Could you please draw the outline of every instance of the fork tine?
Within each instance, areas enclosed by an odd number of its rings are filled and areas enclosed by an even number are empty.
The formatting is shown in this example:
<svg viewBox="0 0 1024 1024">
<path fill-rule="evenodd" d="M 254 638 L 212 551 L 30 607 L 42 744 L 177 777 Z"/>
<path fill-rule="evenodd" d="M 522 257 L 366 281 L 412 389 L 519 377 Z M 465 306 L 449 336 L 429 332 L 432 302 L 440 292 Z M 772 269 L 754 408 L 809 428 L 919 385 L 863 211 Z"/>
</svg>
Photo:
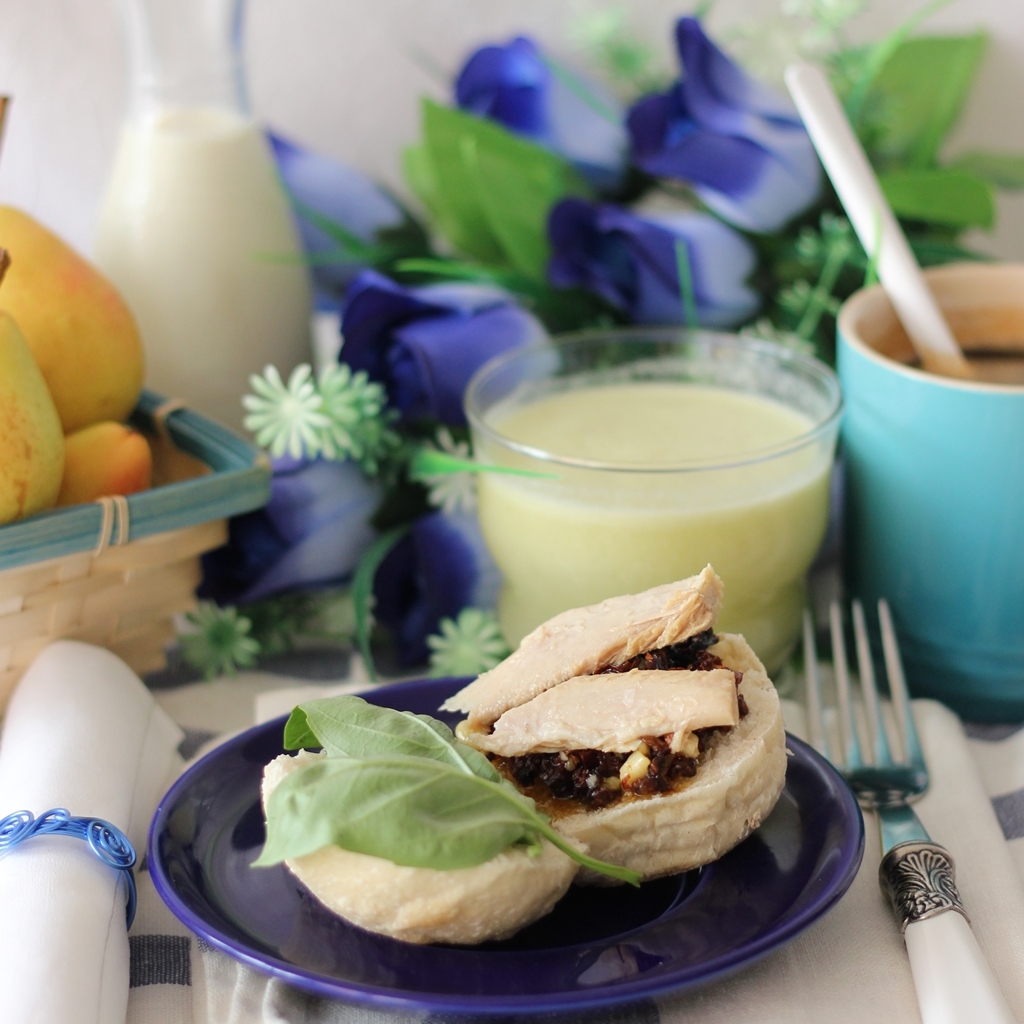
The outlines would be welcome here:
<svg viewBox="0 0 1024 1024">
<path fill-rule="evenodd" d="M 837 700 L 839 713 L 841 742 L 844 749 L 845 771 L 854 771 L 863 767 L 859 743 L 852 715 L 848 663 L 846 654 L 841 611 L 838 602 L 833 601 L 830 606 L 829 616 Z"/>
<path fill-rule="evenodd" d="M 829 747 L 824 726 L 819 673 L 812 615 L 806 608 L 803 615 L 803 635 L 806 693 L 806 707 L 808 719 L 808 729 L 812 746 L 827 759 L 831 760 Z"/>
<path fill-rule="evenodd" d="M 878 608 L 884 656 L 890 691 L 898 720 L 903 731 L 903 745 L 908 764 L 920 771 L 925 771 L 925 763 L 910 704 L 898 645 L 889 607 L 885 599 L 879 599 Z"/>
<path fill-rule="evenodd" d="M 878 767 L 890 767 L 893 763 L 877 691 L 872 657 L 863 607 L 859 600 L 852 603 L 852 614 L 857 655 L 858 673 L 868 721 L 873 740 L 874 764 Z"/>
</svg>

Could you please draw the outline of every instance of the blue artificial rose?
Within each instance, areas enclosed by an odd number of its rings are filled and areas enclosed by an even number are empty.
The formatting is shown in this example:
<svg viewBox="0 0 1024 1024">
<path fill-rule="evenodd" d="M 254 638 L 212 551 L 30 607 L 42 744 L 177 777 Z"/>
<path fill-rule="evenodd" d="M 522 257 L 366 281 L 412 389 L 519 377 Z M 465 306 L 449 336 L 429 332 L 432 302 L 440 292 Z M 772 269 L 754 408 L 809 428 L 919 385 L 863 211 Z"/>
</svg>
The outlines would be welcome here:
<svg viewBox="0 0 1024 1024">
<path fill-rule="evenodd" d="M 455 98 L 460 109 L 495 120 L 509 129 L 553 150 L 571 162 L 598 187 L 615 188 L 624 173 L 628 141 L 623 122 L 623 111 L 616 100 L 542 53 L 532 40 L 521 36 L 504 45 L 487 45 L 472 53 L 455 82 Z"/>
<path fill-rule="evenodd" d="M 680 271 L 690 278 L 694 313 L 701 327 L 731 327 L 749 318 L 758 309 L 759 295 L 744 282 L 756 264 L 756 254 L 747 239 L 707 214 L 689 212 L 676 214 L 639 216 L 615 205 L 602 205 L 574 198 L 563 200 L 552 209 L 548 224 L 553 253 L 549 266 L 549 280 L 558 287 L 580 286 L 597 294 L 637 324 L 687 323 L 688 319 L 682 292 Z M 679 267 L 679 245 L 684 248 L 688 267 Z"/>
<path fill-rule="evenodd" d="M 439 631 L 440 620 L 445 617 L 455 618 L 464 607 L 493 608 L 500 585 L 500 574 L 485 546 L 475 513 L 447 514 L 438 510 L 416 520 L 410 533 L 395 546 L 378 568 L 374 585 L 374 617 L 392 631 L 397 641 L 399 658 L 403 667 L 425 663 L 429 655 L 426 637 Z"/>
<path fill-rule="evenodd" d="M 350 576 L 375 535 L 369 521 L 381 498 L 379 485 L 367 479 L 353 462 L 294 460 L 286 457 L 273 461 L 272 496 L 266 507 L 230 520 L 228 544 L 203 556 L 204 577 L 198 595 L 225 604 L 248 603 L 293 589 L 342 582 Z"/>
<path fill-rule="evenodd" d="M 697 19 L 686 17 L 677 22 L 676 41 L 684 75 L 668 92 L 643 98 L 631 110 L 627 120 L 636 165 L 653 175 L 686 180 L 709 208 L 738 227 L 757 232 L 774 232 L 816 200 L 821 187 L 821 171 L 816 153 L 795 109 L 788 101 L 752 79 L 709 40 Z"/>
<path fill-rule="evenodd" d="M 267 135 L 282 179 L 291 197 L 304 251 L 313 259 L 312 272 L 318 288 L 331 292 L 340 292 L 365 264 L 354 251 L 349 251 L 309 218 L 309 210 L 339 226 L 361 243 L 371 245 L 377 241 L 380 232 L 400 227 L 405 221 L 404 211 L 389 195 L 361 173 L 329 158 L 305 149 L 268 130 Z M 328 255 L 331 262 L 322 262 Z"/>
<path fill-rule="evenodd" d="M 505 351 L 547 337 L 543 325 L 502 290 L 482 285 L 442 284 L 406 289 L 375 271 L 365 271 L 354 280 L 346 296 L 342 314 L 343 347 L 339 358 L 355 371 L 365 370 L 371 380 L 381 381 L 387 390 L 390 403 L 406 419 L 430 418 L 454 425 L 466 424 L 461 399 L 471 376 L 484 362 Z"/>
</svg>

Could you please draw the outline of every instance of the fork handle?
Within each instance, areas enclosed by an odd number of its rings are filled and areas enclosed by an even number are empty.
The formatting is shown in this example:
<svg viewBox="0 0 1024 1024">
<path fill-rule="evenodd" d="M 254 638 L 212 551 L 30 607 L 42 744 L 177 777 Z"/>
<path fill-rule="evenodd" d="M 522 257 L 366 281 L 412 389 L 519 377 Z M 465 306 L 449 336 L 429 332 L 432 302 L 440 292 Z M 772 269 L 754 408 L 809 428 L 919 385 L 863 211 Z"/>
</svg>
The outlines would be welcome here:
<svg viewBox="0 0 1024 1024">
<path fill-rule="evenodd" d="M 883 859 L 879 869 L 880 886 L 889 898 L 903 930 L 923 1024 L 1017 1024 L 975 938 L 956 888 L 953 859 L 944 848 L 931 842 L 906 842 L 893 847 Z"/>
</svg>

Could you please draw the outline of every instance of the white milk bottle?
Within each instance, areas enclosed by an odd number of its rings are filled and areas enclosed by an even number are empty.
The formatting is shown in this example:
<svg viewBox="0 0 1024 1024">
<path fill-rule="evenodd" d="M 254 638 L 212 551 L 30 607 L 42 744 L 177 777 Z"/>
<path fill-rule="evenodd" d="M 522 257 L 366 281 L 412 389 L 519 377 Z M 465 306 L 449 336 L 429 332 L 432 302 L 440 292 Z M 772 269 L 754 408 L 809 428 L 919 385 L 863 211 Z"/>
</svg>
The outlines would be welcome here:
<svg viewBox="0 0 1024 1024">
<path fill-rule="evenodd" d="M 310 296 L 307 272 L 300 262 L 298 236 L 263 133 L 244 109 L 238 40 L 243 0 L 122 0 L 130 40 L 132 99 L 100 217 L 95 250 L 96 260 L 120 289 L 139 321 L 147 359 L 146 385 L 232 427 L 240 428 L 249 375 L 272 363 L 286 376 L 293 366 L 310 358 Z"/>
</svg>

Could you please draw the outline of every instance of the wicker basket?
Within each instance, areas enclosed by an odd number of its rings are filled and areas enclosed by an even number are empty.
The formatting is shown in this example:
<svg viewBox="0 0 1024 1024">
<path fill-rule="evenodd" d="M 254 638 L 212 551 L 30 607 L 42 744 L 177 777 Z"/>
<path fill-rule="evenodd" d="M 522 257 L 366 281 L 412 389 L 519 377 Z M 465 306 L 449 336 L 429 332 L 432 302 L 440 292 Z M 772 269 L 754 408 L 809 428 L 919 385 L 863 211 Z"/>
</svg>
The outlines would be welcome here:
<svg viewBox="0 0 1024 1024">
<path fill-rule="evenodd" d="M 173 402 L 144 391 L 131 423 L 148 435 L 154 455 L 154 488 L 136 495 L 103 499 L 97 503 L 56 510 L 0 527 L 0 711 L 24 670 L 45 645 L 56 638 L 75 638 L 108 647 L 141 674 L 164 666 L 164 647 L 174 636 L 173 616 L 195 606 L 194 591 L 201 577 L 199 555 L 223 544 L 227 537 L 225 517 L 261 507 L 269 496 L 269 463 L 254 448 L 222 427 Z"/>
</svg>

